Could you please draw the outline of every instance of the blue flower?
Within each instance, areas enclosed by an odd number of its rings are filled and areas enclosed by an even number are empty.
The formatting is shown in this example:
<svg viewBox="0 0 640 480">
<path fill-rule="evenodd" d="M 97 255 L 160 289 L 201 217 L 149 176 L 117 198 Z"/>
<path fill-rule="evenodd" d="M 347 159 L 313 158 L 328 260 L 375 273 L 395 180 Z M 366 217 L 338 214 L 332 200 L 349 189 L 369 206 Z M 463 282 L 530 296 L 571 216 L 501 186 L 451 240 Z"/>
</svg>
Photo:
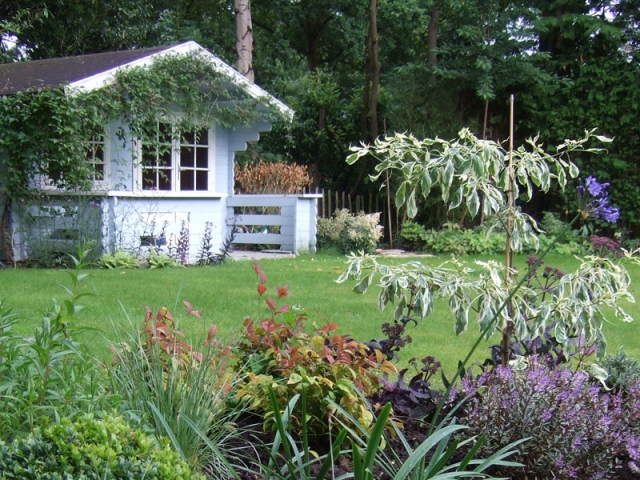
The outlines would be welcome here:
<svg viewBox="0 0 640 480">
<path fill-rule="evenodd" d="M 591 217 L 611 223 L 616 223 L 619 218 L 619 209 L 614 207 L 609 206 L 608 194 L 607 189 L 610 183 L 598 183 L 594 176 L 589 176 L 584 183 L 577 186 L 578 194 L 578 198 L 579 210 L 585 219 Z"/>
</svg>

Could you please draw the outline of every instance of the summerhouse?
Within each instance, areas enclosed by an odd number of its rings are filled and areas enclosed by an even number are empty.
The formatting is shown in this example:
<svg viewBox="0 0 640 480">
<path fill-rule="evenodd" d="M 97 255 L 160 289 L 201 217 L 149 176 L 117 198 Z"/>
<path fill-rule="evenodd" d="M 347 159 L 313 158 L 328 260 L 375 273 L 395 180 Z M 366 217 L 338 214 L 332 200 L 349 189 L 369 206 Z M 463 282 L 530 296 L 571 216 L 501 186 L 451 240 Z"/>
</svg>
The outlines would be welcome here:
<svg viewBox="0 0 640 480">
<path fill-rule="evenodd" d="M 115 119 L 99 134 L 86 139 L 86 161 L 90 168 L 90 188 L 69 190 L 41 173 L 29 179 L 29 187 L 38 192 L 37 201 L 11 201 L 5 188 L 12 174 L 6 163 L 8 152 L 0 146 L 0 204 L 4 204 L 4 218 L 8 249 L 4 253 L 16 261 L 35 255 L 43 249 L 64 251 L 82 239 L 95 239 L 105 252 L 120 250 L 139 251 L 151 246 L 162 249 L 181 248 L 186 261 L 194 263 L 203 249 L 216 253 L 235 228 L 234 242 L 274 246 L 297 253 L 315 249 L 317 194 L 275 195 L 234 195 L 234 156 L 270 128 L 275 116 L 290 120 L 294 114 L 290 108 L 244 77 L 197 43 L 190 41 L 179 45 L 130 50 L 0 65 L 0 97 L 15 95 L 21 92 L 64 87 L 67 96 L 104 88 L 114 82 L 119 71 L 148 67 L 168 56 L 197 58 L 209 64 L 224 80 L 226 94 L 219 104 L 232 105 L 240 98 L 254 99 L 255 118 L 247 124 L 233 126 L 217 121 L 215 111 L 208 122 L 178 133 L 173 120 L 185 114 L 178 106 L 156 119 L 154 143 L 147 138 L 139 138 L 123 119 Z M 195 83 L 192 88 L 205 88 Z"/>
</svg>

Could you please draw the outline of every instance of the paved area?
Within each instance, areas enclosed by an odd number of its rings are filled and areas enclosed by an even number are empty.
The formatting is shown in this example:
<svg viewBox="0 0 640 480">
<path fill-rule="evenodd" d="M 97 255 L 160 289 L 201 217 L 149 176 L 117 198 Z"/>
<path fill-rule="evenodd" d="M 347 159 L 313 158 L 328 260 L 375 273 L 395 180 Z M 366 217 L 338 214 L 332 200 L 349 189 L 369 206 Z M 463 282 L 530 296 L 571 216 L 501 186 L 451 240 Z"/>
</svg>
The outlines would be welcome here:
<svg viewBox="0 0 640 480">
<path fill-rule="evenodd" d="M 234 260 L 270 259 L 294 258 L 295 254 L 290 251 L 271 250 L 255 251 L 234 250 L 230 256 Z M 434 255 L 412 252 L 407 252 L 403 250 L 395 249 L 378 249 L 375 254 L 386 257 L 431 257 Z"/>
<path fill-rule="evenodd" d="M 269 250 L 257 251 L 253 251 L 233 250 L 230 255 L 231 259 L 236 260 L 269 259 L 273 259 L 294 258 L 295 254 L 291 251 Z"/>
</svg>

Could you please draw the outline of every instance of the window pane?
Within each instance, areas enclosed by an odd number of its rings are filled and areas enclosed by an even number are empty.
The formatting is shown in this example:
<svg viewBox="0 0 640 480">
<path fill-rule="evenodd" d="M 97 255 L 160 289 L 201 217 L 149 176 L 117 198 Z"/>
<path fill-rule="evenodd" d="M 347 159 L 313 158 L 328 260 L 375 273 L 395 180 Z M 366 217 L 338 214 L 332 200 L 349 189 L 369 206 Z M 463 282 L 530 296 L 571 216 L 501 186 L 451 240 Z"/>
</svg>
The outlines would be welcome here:
<svg viewBox="0 0 640 480">
<path fill-rule="evenodd" d="M 208 190 L 208 172 L 206 171 L 200 170 L 195 172 L 196 174 L 196 187 L 195 189 L 199 191 L 204 191 Z"/>
<path fill-rule="evenodd" d="M 194 154 L 193 152 L 194 148 L 190 147 L 182 146 L 180 152 L 180 163 L 181 167 L 194 167 Z"/>
<path fill-rule="evenodd" d="M 197 132 L 198 136 L 197 137 L 197 144 L 200 145 L 208 145 L 208 129 L 202 129 Z"/>
<path fill-rule="evenodd" d="M 181 171 L 180 182 L 180 186 L 181 190 L 185 190 L 190 191 L 194 190 L 194 170 L 185 170 Z"/>
<path fill-rule="evenodd" d="M 104 153 L 103 145 L 101 144 L 97 144 L 95 145 L 94 158 L 97 164 L 98 163 L 103 163 L 105 158 Z"/>
<path fill-rule="evenodd" d="M 171 190 L 171 170 L 167 170 L 159 169 L 158 172 L 158 190 Z"/>
<path fill-rule="evenodd" d="M 152 190 L 157 189 L 155 171 L 151 169 L 143 169 L 142 176 L 143 174 L 142 184 L 142 188 L 146 190 Z"/>
<path fill-rule="evenodd" d="M 95 171 L 95 180 L 104 180 L 104 164 L 100 163 L 98 163 L 94 165 Z"/>
<path fill-rule="evenodd" d="M 159 124 L 159 132 L 158 139 L 160 143 L 169 144 L 171 144 L 172 140 L 172 129 L 171 125 L 163 123 Z"/>
<path fill-rule="evenodd" d="M 206 148 L 197 148 L 196 151 L 196 167 L 199 168 L 207 168 L 208 166 L 208 149 Z"/>
<path fill-rule="evenodd" d="M 168 167 L 172 166 L 171 151 L 164 151 L 160 156 L 158 165 L 161 166 Z"/>
<path fill-rule="evenodd" d="M 145 165 L 150 166 L 155 164 L 156 162 L 156 158 L 155 153 L 151 151 L 151 149 L 147 146 L 143 145 L 142 152 L 142 165 Z"/>
<path fill-rule="evenodd" d="M 194 132 L 190 131 L 188 132 L 183 132 L 182 136 L 182 140 L 181 143 L 184 144 L 188 144 L 192 145 L 196 142 L 194 142 L 195 139 Z"/>
</svg>

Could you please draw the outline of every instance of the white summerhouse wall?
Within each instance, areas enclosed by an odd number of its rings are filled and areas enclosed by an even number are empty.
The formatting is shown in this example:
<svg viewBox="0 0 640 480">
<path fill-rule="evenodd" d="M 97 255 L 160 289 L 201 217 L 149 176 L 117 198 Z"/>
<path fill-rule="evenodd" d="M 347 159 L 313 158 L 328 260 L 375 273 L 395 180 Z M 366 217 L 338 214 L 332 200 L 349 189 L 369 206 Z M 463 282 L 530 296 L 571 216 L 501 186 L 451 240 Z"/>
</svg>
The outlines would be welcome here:
<svg viewBox="0 0 640 480">
<path fill-rule="evenodd" d="M 246 150 L 248 141 L 258 141 L 260 132 L 269 129 L 269 124 L 261 124 L 256 127 L 230 130 L 216 126 L 214 152 L 214 190 L 209 192 L 166 192 L 136 191 L 136 158 L 134 154 L 134 142 L 129 138 L 124 142 L 114 134 L 121 125 L 114 124 L 111 129 L 110 156 L 112 160 L 110 167 L 111 177 L 107 201 L 103 202 L 103 214 L 105 221 L 104 246 L 107 251 L 113 251 L 119 248 L 136 251 L 142 237 L 157 237 L 163 232 L 168 243 L 162 248 L 166 251 L 170 244 L 177 244 L 184 220 L 189 230 L 189 263 L 197 262 L 207 222 L 211 222 L 212 254 L 218 253 L 228 233 L 226 197 L 233 194 L 234 171 L 233 167 L 235 151 Z"/>
<path fill-rule="evenodd" d="M 109 129 L 107 178 L 91 195 L 100 197 L 100 207 L 102 214 L 102 245 L 105 251 L 113 252 L 120 248 L 134 252 L 141 252 L 141 240 L 150 237 L 158 237 L 163 231 L 167 244 L 162 247 L 166 252 L 170 244 L 177 244 L 183 221 L 189 229 L 189 264 L 197 261 L 207 223 L 211 222 L 211 254 L 218 253 L 229 233 L 233 215 L 233 206 L 282 206 L 281 214 L 270 220 L 261 217 L 259 222 L 282 226 L 278 238 L 250 237 L 237 239 L 237 243 L 279 244 L 283 250 L 290 250 L 295 252 L 314 251 L 316 242 L 316 208 L 318 195 L 234 196 L 234 152 L 245 150 L 249 141 L 258 141 L 260 131 L 268 130 L 270 126 L 265 123 L 254 127 L 232 130 L 216 127 L 214 151 L 214 191 L 182 192 L 138 191 L 137 184 L 135 144 L 125 125 L 114 123 Z M 14 254 L 16 261 L 29 257 L 29 247 L 24 239 L 20 239 L 20 219 L 14 216 L 14 229 L 16 233 Z M 50 190 L 51 202 L 66 202 L 70 193 Z M 125 139 L 117 135 L 119 130 L 125 133 Z"/>
</svg>

